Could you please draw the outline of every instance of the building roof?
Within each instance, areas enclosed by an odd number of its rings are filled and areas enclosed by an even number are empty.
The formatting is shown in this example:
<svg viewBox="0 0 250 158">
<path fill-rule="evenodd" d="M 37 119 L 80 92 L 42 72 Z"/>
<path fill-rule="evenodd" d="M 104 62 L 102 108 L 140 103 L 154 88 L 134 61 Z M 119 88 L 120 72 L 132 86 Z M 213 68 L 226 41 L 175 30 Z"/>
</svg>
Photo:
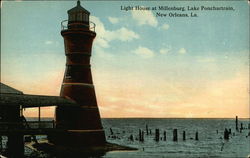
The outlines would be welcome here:
<svg viewBox="0 0 250 158">
<path fill-rule="evenodd" d="M 69 10 L 68 9 L 68 14 L 79 12 L 84 12 L 88 14 L 90 14 L 90 12 L 88 11 L 80 5 L 80 1 L 78 0 L 77 2 L 77 6 Z"/>
<path fill-rule="evenodd" d="M 22 94 L 24 93 L 20 91 L 13 88 L 2 83 L 1 82 L 0 101 L 0 106 L 10 106 L 8 105 L 18 106 L 23 105 L 21 106 L 25 108 L 34 107 L 53 106 L 78 106 L 78 104 L 72 100 L 64 98 L 58 96 L 54 96 L 36 95 L 32 95 Z"/>
<path fill-rule="evenodd" d="M 22 94 L 24 93 L 20 91 L 11 87 L 4 84 L 0 82 L 0 94 Z"/>
<path fill-rule="evenodd" d="M 4 94 L 0 94 L 0 106 L 11 105 L 22 105 L 23 108 L 35 107 L 54 106 L 77 106 L 77 105 L 74 101 L 57 96 L 52 96 L 34 95 L 22 95 Z"/>
</svg>

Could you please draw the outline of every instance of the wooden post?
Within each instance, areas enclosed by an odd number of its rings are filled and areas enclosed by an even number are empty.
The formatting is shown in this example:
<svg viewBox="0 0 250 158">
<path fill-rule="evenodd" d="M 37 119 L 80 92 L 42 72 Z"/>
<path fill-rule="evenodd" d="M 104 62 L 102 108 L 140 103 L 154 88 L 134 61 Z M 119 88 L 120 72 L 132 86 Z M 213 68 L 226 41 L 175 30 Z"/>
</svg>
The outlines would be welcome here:
<svg viewBox="0 0 250 158">
<path fill-rule="evenodd" d="M 39 105 L 38 110 L 38 128 L 40 128 L 40 124 L 41 118 L 40 119 L 41 115 L 41 110 Z"/>
<path fill-rule="evenodd" d="M 236 123 L 235 121 L 236 125 L 236 131 L 238 131 L 238 116 L 236 116 Z"/>
<path fill-rule="evenodd" d="M 52 120 L 52 126 L 54 130 L 55 127 L 55 120 Z"/>
<path fill-rule="evenodd" d="M 243 124 L 242 122 L 241 124 L 240 131 L 242 131 L 244 129 Z"/>
<path fill-rule="evenodd" d="M 158 143 L 160 135 L 159 133 L 159 129 L 155 129 L 155 141 L 157 141 Z"/>
<path fill-rule="evenodd" d="M 3 148 L 2 141 L 2 136 L 0 134 L 0 151 L 1 153 Z"/>
<path fill-rule="evenodd" d="M 183 139 L 185 142 L 186 138 L 186 134 L 184 130 L 183 132 Z"/>
<path fill-rule="evenodd" d="M 139 129 L 139 141 L 142 141 L 142 136 L 141 129 Z"/>
<path fill-rule="evenodd" d="M 129 138 L 131 141 L 135 141 L 134 140 L 132 133 Z"/>
<path fill-rule="evenodd" d="M 110 130 L 110 134 L 113 135 L 113 131 L 111 127 Z"/>
<path fill-rule="evenodd" d="M 141 132 L 141 137 L 142 137 L 141 141 L 144 142 L 144 131 Z"/>
<path fill-rule="evenodd" d="M 23 109 L 21 104 L 20 106 L 20 115 L 22 118 L 23 114 Z"/>
<path fill-rule="evenodd" d="M 147 136 L 149 133 L 148 129 L 148 125 L 146 123 L 146 132 Z"/>
<path fill-rule="evenodd" d="M 227 140 L 229 139 L 229 130 L 228 132 L 227 127 L 224 132 L 224 139 Z"/>
<path fill-rule="evenodd" d="M 164 141 L 166 141 L 166 132 L 165 130 L 163 134 L 164 136 Z"/>
<path fill-rule="evenodd" d="M 195 134 L 195 140 L 199 140 L 198 135 L 198 130 Z"/>
<path fill-rule="evenodd" d="M 178 138 L 177 129 L 174 129 L 173 132 L 173 141 L 178 141 Z"/>
<path fill-rule="evenodd" d="M 24 148 L 23 135 L 21 134 L 10 134 L 8 135 L 7 150 L 7 155 L 8 157 L 17 158 L 24 158 Z"/>
</svg>

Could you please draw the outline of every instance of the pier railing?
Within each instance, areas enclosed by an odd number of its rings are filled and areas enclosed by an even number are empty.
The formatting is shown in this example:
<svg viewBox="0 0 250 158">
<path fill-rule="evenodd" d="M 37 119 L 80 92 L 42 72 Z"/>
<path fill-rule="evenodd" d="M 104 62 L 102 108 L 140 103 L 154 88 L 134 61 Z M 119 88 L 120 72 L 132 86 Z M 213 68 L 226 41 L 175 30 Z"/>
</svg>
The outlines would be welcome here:
<svg viewBox="0 0 250 158">
<path fill-rule="evenodd" d="M 53 120 L 51 121 L 35 121 L 19 122 L 0 122 L 0 130 L 9 129 L 9 128 L 14 129 L 12 128 L 21 129 L 19 128 L 28 129 L 47 129 L 51 128 L 51 129 L 55 128 L 55 121 Z"/>
</svg>

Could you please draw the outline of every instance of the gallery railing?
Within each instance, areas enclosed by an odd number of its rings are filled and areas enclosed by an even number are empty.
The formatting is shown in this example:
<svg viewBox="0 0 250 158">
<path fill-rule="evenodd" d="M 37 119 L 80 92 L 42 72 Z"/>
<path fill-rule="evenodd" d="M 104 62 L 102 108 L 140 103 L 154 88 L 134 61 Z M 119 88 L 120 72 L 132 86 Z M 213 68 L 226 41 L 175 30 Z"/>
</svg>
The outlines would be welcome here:
<svg viewBox="0 0 250 158">
<path fill-rule="evenodd" d="M 95 32 L 95 27 L 96 27 L 95 23 L 94 23 L 90 21 L 89 20 L 89 24 L 81 23 L 83 22 L 78 22 L 68 23 L 68 20 L 65 20 L 61 22 L 61 30 L 66 30 L 70 28 L 74 29 L 75 28 L 81 29 L 81 28 L 85 29 L 83 28 L 87 29 L 86 28 L 90 30 L 91 31 Z"/>
</svg>

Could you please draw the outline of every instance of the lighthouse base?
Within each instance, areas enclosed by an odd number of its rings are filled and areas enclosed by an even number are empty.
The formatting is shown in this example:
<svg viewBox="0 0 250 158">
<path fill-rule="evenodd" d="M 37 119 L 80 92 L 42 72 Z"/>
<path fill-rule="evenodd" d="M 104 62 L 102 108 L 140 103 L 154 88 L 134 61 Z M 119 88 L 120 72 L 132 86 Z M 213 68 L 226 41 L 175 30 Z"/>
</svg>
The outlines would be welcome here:
<svg viewBox="0 0 250 158">
<path fill-rule="evenodd" d="M 57 107 L 55 112 L 56 120 L 56 129 L 60 130 L 65 132 L 62 132 L 58 133 L 51 135 L 51 133 L 48 137 L 49 141 L 54 144 L 58 145 L 79 146 L 83 146 L 102 145 L 106 143 L 105 134 L 102 126 L 100 117 L 98 107 L 93 108 L 83 107 L 78 106 L 76 107 Z"/>
<path fill-rule="evenodd" d="M 102 130 L 67 130 L 67 131 L 60 133 L 62 132 L 55 134 L 51 135 L 48 135 L 48 141 L 56 145 L 72 147 L 89 146 L 96 146 L 103 145 L 106 143 L 104 131 Z"/>
</svg>

